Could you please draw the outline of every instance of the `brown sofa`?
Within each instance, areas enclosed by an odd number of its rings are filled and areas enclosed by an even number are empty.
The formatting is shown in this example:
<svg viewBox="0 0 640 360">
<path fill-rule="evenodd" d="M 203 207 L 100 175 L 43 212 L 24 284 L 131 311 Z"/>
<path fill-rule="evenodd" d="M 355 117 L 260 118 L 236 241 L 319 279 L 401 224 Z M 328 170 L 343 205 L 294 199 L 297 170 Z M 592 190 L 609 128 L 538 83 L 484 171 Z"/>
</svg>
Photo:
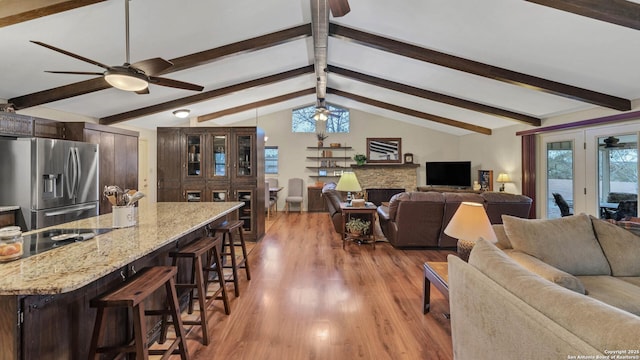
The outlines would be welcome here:
<svg viewBox="0 0 640 360">
<path fill-rule="evenodd" d="M 335 231 L 342 234 L 342 213 L 340 207 L 340 202 L 344 201 L 342 198 L 342 192 L 335 190 L 337 185 L 333 182 L 324 184 L 322 191 L 322 195 L 328 208 L 330 217 L 334 226 Z"/>
<path fill-rule="evenodd" d="M 413 192 L 405 192 L 392 196 L 388 206 L 381 205 L 377 210 L 381 228 L 386 237 L 393 246 L 399 248 L 454 248 L 458 240 L 444 234 L 444 230 L 462 201 L 483 203 L 485 207 L 490 220 L 492 224 L 502 224 L 501 215 L 505 214 L 524 218 L 528 218 L 532 200 L 527 196 L 504 193 L 485 192 L 481 194 L 469 193 Z"/>
</svg>

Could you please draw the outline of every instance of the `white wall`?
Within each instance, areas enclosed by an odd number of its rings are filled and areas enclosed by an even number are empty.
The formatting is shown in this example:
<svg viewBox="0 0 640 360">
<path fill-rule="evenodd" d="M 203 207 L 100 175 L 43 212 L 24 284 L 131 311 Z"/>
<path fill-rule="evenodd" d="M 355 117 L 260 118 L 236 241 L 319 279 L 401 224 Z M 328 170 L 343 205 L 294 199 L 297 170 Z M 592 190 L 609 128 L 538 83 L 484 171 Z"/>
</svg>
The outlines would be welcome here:
<svg viewBox="0 0 640 360">
<path fill-rule="evenodd" d="M 325 146 L 335 141 L 345 146 L 351 146 L 354 150 L 346 152 L 346 156 L 352 157 L 357 153 L 366 154 L 366 137 L 398 137 L 402 139 L 402 153 L 410 152 L 414 154 L 414 163 L 422 165 L 417 169 L 418 179 L 418 184 L 425 185 L 425 173 L 424 162 L 432 160 L 457 160 L 459 156 L 459 137 L 431 130 L 367 113 L 355 110 L 351 110 L 350 116 L 351 122 L 350 134 L 330 134 L 324 142 Z M 307 150 L 307 147 L 317 146 L 317 140 L 315 134 L 305 133 L 291 133 L 291 110 L 274 113 L 234 124 L 238 126 L 257 126 L 263 129 L 268 137 L 267 145 L 279 147 L 279 173 L 277 177 L 281 185 L 286 186 L 288 178 L 301 177 L 304 181 L 305 187 L 316 181 L 308 176 L 315 174 L 312 170 L 306 169 L 306 166 L 317 166 L 315 161 L 307 160 L 306 156 L 318 156 L 315 150 Z M 278 209 L 283 208 L 287 190 L 285 188 L 279 197 Z M 215 126 L 215 122 L 212 121 L 198 125 L 203 126 Z M 334 156 L 345 156 L 334 151 Z M 304 204 L 306 209 L 307 200 L 305 192 Z"/>
</svg>

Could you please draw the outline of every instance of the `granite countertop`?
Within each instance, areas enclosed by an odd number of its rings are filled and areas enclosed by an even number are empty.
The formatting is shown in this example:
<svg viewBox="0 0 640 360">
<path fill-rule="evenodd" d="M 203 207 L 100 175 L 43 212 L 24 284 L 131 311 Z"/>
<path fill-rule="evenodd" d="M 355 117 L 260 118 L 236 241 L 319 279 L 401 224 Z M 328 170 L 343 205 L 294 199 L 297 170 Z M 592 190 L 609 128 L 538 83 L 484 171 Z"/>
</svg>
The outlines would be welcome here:
<svg viewBox="0 0 640 360">
<path fill-rule="evenodd" d="M 5 212 L 17 210 L 21 209 L 20 208 L 19 206 L 0 206 L 0 213 Z"/>
<path fill-rule="evenodd" d="M 166 203 L 150 203 L 142 202 L 137 209 L 137 224 L 132 227 L 116 229 L 85 241 L 71 244 L 23 259 L 0 264 L 0 295 L 36 295 L 65 293 L 78 289 L 118 269 L 159 249 L 196 229 L 201 227 L 240 208 L 245 203 L 239 202 L 212 202 L 190 203 L 186 202 Z M 106 214 L 99 216 L 58 225 L 51 228 L 112 228 L 112 214 Z M 40 229 L 31 233 L 44 230 Z"/>
</svg>

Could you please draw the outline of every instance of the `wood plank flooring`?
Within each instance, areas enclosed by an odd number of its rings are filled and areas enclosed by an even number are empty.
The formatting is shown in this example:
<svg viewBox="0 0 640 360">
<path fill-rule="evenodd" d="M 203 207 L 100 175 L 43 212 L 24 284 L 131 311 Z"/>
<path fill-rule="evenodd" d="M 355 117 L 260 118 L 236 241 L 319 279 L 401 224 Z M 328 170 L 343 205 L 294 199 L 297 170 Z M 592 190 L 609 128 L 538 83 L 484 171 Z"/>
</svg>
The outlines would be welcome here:
<svg viewBox="0 0 640 360">
<path fill-rule="evenodd" d="M 334 230 L 327 213 L 279 213 L 268 224 L 267 234 L 253 248 L 249 256 L 252 280 L 247 282 L 244 272 L 240 272 L 240 296 L 236 299 L 230 290 L 231 314 L 225 315 L 221 303 L 215 301 L 210 311 L 209 331 L 212 343 L 208 346 L 200 345 L 201 330 L 195 326 L 188 336 L 188 346 L 193 359 L 259 359 L 263 360 L 336 359 L 453 359 L 449 322 L 443 314 L 449 312 L 448 304 L 439 292 L 433 288 L 431 313 L 424 315 L 421 310 L 423 275 L 422 264 L 426 261 L 445 261 L 448 251 L 418 250 L 397 250 L 385 242 L 378 242 L 375 249 L 370 245 L 348 244 L 344 251 L 339 236 Z"/>
</svg>

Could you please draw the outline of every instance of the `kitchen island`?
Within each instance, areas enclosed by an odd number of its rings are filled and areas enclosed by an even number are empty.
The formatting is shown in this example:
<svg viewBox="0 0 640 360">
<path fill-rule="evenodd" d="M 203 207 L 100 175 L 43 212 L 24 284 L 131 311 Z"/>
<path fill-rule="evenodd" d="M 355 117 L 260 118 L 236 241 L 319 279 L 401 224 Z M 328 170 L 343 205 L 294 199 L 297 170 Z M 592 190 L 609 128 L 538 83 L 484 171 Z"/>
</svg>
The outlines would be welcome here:
<svg viewBox="0 0 640 360">
<path fill-rule="evenodd" d="M 203 236 L 207 225 L 224 221 L 229 215 L 233 215 L 244 203 L 238 202 L 167 203 L 143 203 L 137 208 L 136 225 L 132 227 L 116 229 L 85 241 L 72 243 L 46 252 L 0 265 L 0 359 L 62 359 L 86 358 L 95 311 L 88 306 L 89 300 L 101 293 L 120 286 L 124 281 L 146 266 L 168 264 L 167 252 L 185 245 L 197 238 Z M 112 227 L 111 213 L 55 226 L 61 228 L 103 229 Z M 125 322 L 127 314 L 122 314 L 122 318 Z"/>
</svg>

